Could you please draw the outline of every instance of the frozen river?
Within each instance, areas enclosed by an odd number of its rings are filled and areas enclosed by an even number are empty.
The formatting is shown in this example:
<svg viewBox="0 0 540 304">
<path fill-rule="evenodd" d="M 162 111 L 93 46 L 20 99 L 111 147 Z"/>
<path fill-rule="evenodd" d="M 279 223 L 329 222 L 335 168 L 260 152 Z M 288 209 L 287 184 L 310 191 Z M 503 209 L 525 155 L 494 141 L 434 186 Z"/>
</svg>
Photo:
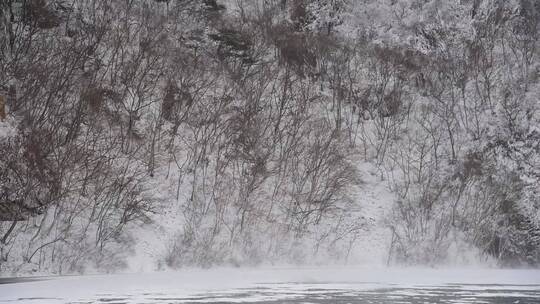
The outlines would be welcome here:
<svg viewBox="0 0 540 304">
<path fill-rule="evenodd" d="M 540 271 L 532 270 L 448 270 L 426 269 L 382 269 L 374 270 L 358 268 L 279 268 L 270 269 L 223 269 L 203 271 L 192 270 L 164 273 L 58 277 L 41 278 L 35 281 L 0 279 L 0 303 L 101 303 L 105 304 L 136 303 L 251 303 L 265 304 L 282 303 L 301 304 L 410 303 L 540 303 Z"/>
</svg>

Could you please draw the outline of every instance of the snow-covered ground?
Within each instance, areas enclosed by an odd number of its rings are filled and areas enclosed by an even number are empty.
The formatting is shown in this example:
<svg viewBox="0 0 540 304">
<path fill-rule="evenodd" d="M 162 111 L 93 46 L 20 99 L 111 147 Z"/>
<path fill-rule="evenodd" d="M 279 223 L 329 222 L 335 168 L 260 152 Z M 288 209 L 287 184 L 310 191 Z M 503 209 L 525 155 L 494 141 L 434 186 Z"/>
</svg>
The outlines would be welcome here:
<svg viewBox="0 0 540 304">
<path fill-rule="evenodd" d="M 190 270 L 171 272 L 111 275 L 51 277 L 42 280 L 11 284 L 0 284 L 0 303 L 185 303 L 393 303 L 540 303 L 540 270 L 442 269 L 397 269 L 341 268 L 291 268 Z"/>
</svg>

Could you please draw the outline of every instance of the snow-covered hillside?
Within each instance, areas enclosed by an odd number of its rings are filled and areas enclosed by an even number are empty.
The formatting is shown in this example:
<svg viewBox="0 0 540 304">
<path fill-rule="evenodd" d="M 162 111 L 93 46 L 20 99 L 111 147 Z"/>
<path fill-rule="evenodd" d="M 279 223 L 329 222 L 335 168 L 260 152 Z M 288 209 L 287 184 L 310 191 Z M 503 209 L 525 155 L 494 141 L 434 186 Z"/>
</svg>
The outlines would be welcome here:
<svg viewBox="0 0 540 304">
<path fill-rule="evenodd" d="M 540 2 L 531 0 L 494 1 L 490 0 L 214 0 L 192 1 L 154 0 L 115 1 L 101 0 L 13 0 L 0 2 L 0 92 L 1 98 L 0 123 L 0 275 L 96 273 L 124 271 L 151 271 L 197 267 L 275 265 L 480 265 L 535 268 L 540 262 L 540 77 L 539 44 Z"/>
</svg>

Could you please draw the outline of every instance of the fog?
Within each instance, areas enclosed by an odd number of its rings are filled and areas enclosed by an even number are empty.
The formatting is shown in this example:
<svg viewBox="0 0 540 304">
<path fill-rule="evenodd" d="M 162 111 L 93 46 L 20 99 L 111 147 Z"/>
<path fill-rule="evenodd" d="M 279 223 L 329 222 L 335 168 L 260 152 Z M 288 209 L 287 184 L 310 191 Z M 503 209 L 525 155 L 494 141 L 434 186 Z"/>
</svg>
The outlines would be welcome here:
<svg viewBox="0 0 540 304">
<path fill-rule="evenodd" d="M 540 120 L 539 1 L 385 0 L 131 0 L 13 0 L 0 2 L 0 257 L 0 300 L 39 303 L 283 302 L 322 303 L 453 302 L 524 303 L 538 301 L 540 252 Z M 15 283 L 17 277 L 38 278 Z"/>
</svg>

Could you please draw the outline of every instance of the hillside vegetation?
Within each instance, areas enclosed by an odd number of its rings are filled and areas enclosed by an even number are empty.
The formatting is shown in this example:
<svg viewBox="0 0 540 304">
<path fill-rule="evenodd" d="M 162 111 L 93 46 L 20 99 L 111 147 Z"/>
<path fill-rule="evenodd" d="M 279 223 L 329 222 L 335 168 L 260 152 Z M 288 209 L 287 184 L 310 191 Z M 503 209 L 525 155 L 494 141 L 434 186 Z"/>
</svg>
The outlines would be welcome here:
<svg viewBox="0 0 540 304">
<path fill-rule="evenodd" d="M 122 270 L 144 241 L 164 247 L 151 258 L 156 268 L 178 268 L 186 266 L 253 265 L 264 263 L 353 263 L 353 257 L 372 247 L 368 241 L 379 224 L 385 231 L 383 262 L 392 265 L 438 265 L 455 261 L 460 254 L 471 253 L 477 261 L 491 261 L 501 266 L 538 266 L 540 262 L 540 1 L 533 0 L 125 0 L 3 0 L 0 5 L 0 95 L 5 102 L 0 120 L 0 273 L 65 273 Z M 381 197 L 371 197 L 377 206 L 366 206 L 366 198 L 376 192 Z"/>
</svg>

